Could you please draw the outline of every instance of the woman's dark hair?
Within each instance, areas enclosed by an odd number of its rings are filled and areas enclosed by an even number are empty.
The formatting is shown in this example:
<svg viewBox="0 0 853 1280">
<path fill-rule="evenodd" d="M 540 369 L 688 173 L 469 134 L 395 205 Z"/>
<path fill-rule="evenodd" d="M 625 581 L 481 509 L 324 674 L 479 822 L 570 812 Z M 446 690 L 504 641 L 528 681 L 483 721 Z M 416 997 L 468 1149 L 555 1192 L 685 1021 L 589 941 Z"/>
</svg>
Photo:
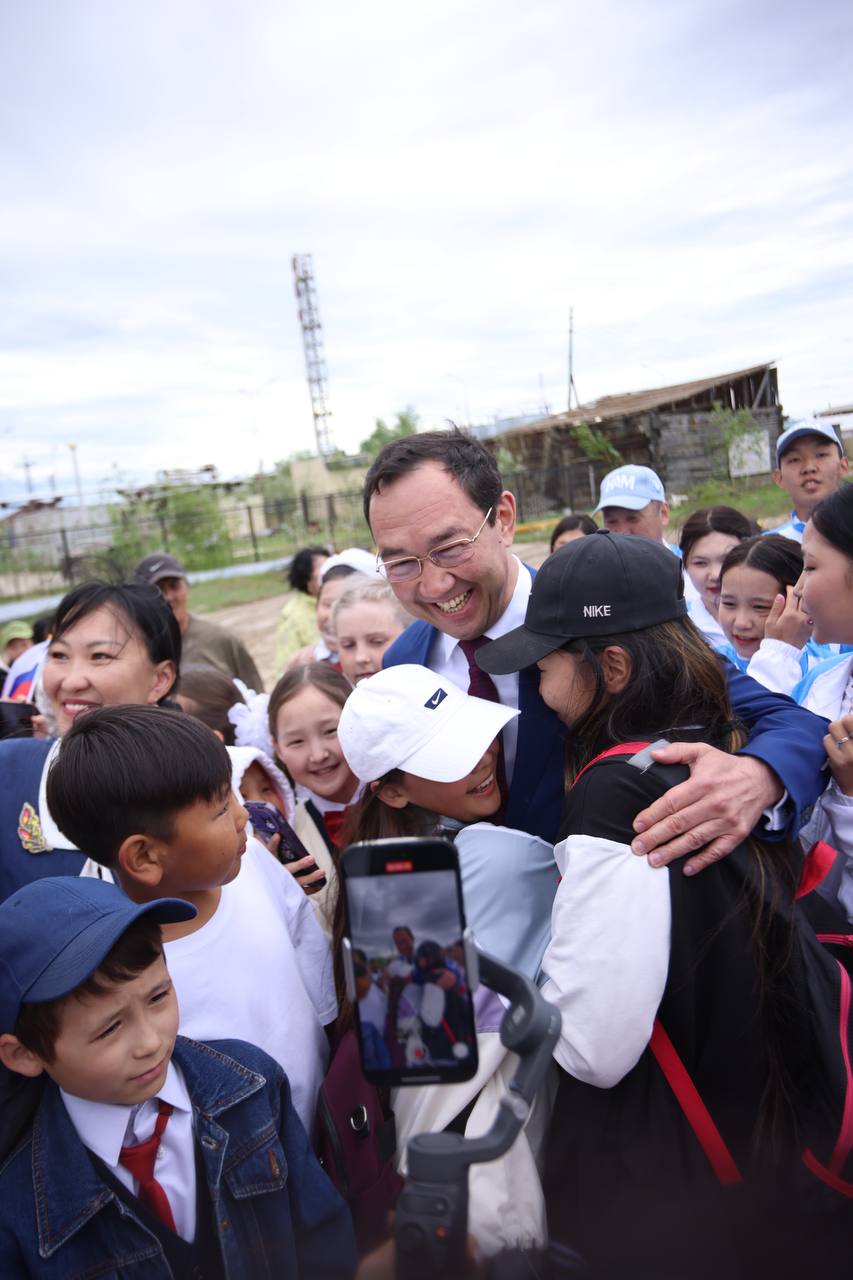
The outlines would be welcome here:
<svg viewBox="0 0 853 1280">
<path fill-rule="evenodd" d="M 232 767 L 226 748 L 200 720 L 180 712 L 149 705 L 117 705 L 96 708 L 76 718 L 63 740 L 47 776 L 46 791 L 49 810 L 61 832 L 103 866 L 114 867 L 119 849 L 127 836 L 141 834 L 169 842 L 173 836 L 177 814 L 201 801 L 209 801 L 229 791 Z"/>
<path fill-rule="evenodd" d="M 451 430 L 423 432 L 392 440 L 380 450 L 365 478 L 363 500 L 365 520 L 370 528 L 369 510 L 372 497 L 404 475 L 429 462 L 438 463 L 455 479 L 471 502 L 484 514 L 491 509 L 490 523 L 495 524 L 497 506 L 503 486 L 496 462 L 490 451 L 476 438 L 454 426 Z"/>
<path fill-rule="evenodd" d="M 599 528 L 592 517 L 586 514 L 568 514 L 559 521 L 552 531 L 550 539 L 550 551 L 554 552 L 556 540 L 564 533 L 580 530 L 586 536 L 596 533 Z"/>
<path fill-rule="evenodd" d="M 52 1063 L 55 1056 L 55 1044 L 59 1033 L 61 1009 L 69 1002 L 82 996 L 105 994 L 104 982 L 119 983 L 132 980 L 157 961 L 163 953 L 160 925 L 147 914 L 137 918 L 123 933 L 93 974 L 72 992 L 52 1000 L 21 1005 L 14 1033 L 23 1045 L 47 1063 Z"/>
<path fill-rule="evenodd" d="M 830 544 L 853 561 L 853 485 L 845 484 L 834 493 L 823 500 L 814 510 L 811 519 L 816 531 Z"/>
<path fill-rule="evenodd" d="M 293 557 L 288 570 L 288 578 L 291 588 L 309 595 L 309 583 L 314 571 L 314 562 L 316 557 L 327 558 L 329 553 L 327 548 L 319 546 L 310 546 L 299 550 Z"/>
<path fill-rule="evenodd" d="M 685 563 L 695 543 L 714 531 L 744 540 L 757 532 L 754 524 L 750 519 L 734 508 L 721 505 L 698 510 L 688 517 L 681 529 L 679 544 Z"/>
<path fill-rule="evenodd" d="M 784 587 L 795 585 L 802 573 L 803 555 L 801 546 L 791 539 L 777 534 L 769 534 L 744 540 L 730 550 L 723 561 L 720 570 L 720 583 L 730 569 L 743 565 L 767 574 L 777 581 L 784 592 Z"/>
<path fill-rule="evenodd" d="M 219 669 L 204 665 L 190 665 L 182 670 L 180 696 L 191 704 L 183 709 L 190 715 L 200 720 L 211 729 L 221 734 L 226 746 L 233 746 L 235 741 L 235 727 L 228 718 L 228 710 L 237 703 L 245 704 L 245 699 L 231 678 Z"/>
<path fill-rule="evenodd" d="M 58 640 L 78 622 L 102 607 L 124 616 L 133 632 L 138 633 L 153 664 L 168 661 L 174 663 L 177 674 L 173 685 L 158 701 L 163 704 L 178 689 L 182 643 L 180 628 L 171 609 L 157 587 L 135 582 L 115 584 L 94 580 L 77 586 L 65 595 L 57 607 L 52 626 L 52 640 Z"/>
</svg>

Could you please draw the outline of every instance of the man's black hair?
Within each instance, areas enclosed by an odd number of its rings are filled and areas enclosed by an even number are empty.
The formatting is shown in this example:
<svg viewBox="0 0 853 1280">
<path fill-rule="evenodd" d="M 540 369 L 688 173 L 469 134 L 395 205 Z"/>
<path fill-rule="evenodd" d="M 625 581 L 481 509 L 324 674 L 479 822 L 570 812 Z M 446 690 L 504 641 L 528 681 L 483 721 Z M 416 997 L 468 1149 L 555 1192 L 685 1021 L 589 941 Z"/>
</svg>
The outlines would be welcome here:
<svg viewBox="0 0 853 1280">
<path fill-rule="evenodd" d="M 469 499 L 484 514 L 492 508 L 490 523 L 494 524 L 496 517 L 495 509 L 504 486 L 494 457 L 480 441 L 456 427 L 448 431 L 423 432 L 392 440 L 381 449 L 365 477 L 363 501 L 365 520 L 370 528 L 369 508 L 372 497 L 404 475 L 429 462 L 437 462 L 457 481 Z"/>
<path fill-rule="evenodd" d="M 320 546 L 309 546 L 298 551 L 293 557 L 288 570 L 288 578 L 291 588 L 309 595 L 309 583 L 313 573 L 314 561 L 316 557 L 328 558 L 329 553 L 327 548 Z"/>
<path fill-rule="evenodd" d="M 205 724 L 191 716 L 151 705 L 115 705 L 95 709 L 77 718 L 63 741 L 48 774 L 46 793 L 49 812 L 61 831 L 82 851 L 106 867 L 113 867 L 121 844 L 129 835 L 142 834 L 168 841 L 173 835 L 177 813 L 199 801 L 211 800 L 227 791 L 231 781 L 231 762 L 225 747 Z"/>
</svg>

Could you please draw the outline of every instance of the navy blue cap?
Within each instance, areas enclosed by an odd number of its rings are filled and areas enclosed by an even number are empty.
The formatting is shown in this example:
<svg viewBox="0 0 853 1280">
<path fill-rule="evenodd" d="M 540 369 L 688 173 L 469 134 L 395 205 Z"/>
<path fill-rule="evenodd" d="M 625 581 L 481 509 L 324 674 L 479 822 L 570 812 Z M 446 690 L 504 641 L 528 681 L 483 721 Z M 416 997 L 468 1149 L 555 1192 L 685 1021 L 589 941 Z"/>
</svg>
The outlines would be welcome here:
<svg viewBox="0 0 853 1280">
<path fill-rule="evenodd" d="M 161 925 L 191 920 L 197 913 L 195 907 L 183 900 L 167 898 L 144 904 L 133 903 L 117 886 L 95 878 L 63 876 L 41 878 L 16 891 L 0 905 L 0 1034 L 13 1032 L 22 1004 L 52 1000 L 73 992 L 94 973 L 121 936 L 134 921 L 145 914 Z"/>
<path fill-rule="evenodd" d="M 632 632 L 685 616 L 686 611 L 681 559 L 663 544 L 635 535 L 617 535 L 601 530 L 562 546 L 546 559 L 534 578 L 523 625 L 484 645 L 476 654 L 477 663 L 487 673 L 501 675 L 519 671 L 574 640 Z"/>
</svg>

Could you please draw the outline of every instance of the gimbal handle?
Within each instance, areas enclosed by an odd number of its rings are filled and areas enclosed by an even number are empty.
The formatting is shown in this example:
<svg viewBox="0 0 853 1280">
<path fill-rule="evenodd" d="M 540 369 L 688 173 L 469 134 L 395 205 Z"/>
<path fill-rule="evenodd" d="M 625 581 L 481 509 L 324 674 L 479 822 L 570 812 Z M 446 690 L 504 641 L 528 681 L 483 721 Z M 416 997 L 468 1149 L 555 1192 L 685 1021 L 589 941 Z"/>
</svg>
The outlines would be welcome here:
<svg viewBox="0 0 853 1280">
<path fill-rule="evenodd" d="M 512 1001 L 499 1027 L 501 1042 L 521 1059 L 506 1094 L 501 1098 L 494 1123 L 486 1134 L 472 1140 L 453 1132 L 416 1135 L 408 1143 L 408 1177 L 398 1203 L 394 1221 L 398 1280 L 424 1280 L 428 1277 L 451 1276 L 463 1258 L 468 1216 L 468 1169 L 471 1164 L 496 1160 L 511 1147 L 528 1117 L 537 1092 L 546 1075 L 561 1028 L 560 1010 L 546 1001 L 530 980 L 487 953 L 476 951 L 476 967 L 484 984 Z"/>
</svg>

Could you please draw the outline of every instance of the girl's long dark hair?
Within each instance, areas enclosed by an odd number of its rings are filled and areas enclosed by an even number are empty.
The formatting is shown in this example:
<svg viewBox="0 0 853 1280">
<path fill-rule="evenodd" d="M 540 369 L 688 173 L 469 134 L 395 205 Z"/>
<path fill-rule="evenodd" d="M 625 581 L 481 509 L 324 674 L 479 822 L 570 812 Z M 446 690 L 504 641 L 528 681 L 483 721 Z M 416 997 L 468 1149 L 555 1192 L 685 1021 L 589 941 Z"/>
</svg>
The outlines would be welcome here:
<svg viewBox="0 0 853 1280">
<path fill-rule="evenodd" d="M 572 780 L 588 762 L 611 745 L 663 736 L 672 741 L 695 739 L 697 726 L 701 726 L 701 740 L 726 752 L 736 751 L 747 738 L 743 728 L 733 720 L 724 660 L 716 654 L 686 617 L 635 632 L 574 642 L 565 647 L 581 659 L 580 673 L 594 689 L 589 708 L 567 729 L 567 774 Z M 757 975 L 759 1011 L 766 1042 L 767 1079 L 753 1136 L 754 1151 L 763 1161 L 777 1159 L 789 1152 L 797 1137 L 792 1104 L 791 1072 L 787 1061 L 785 1024 L 790 1008 L 784 976 L 793 945 L 790 912 L 801 863 L 800 849 L 785 841 L 774 842 L 772 847 L 750 837 L 751 874 L 732 913 L 748 909 L 751 921 L 752 953 Z M 609 697 L 599 656 L 609 646 L 618 646 L 630 656 L 631 674 L 624 691 Z"/>
</svg>

